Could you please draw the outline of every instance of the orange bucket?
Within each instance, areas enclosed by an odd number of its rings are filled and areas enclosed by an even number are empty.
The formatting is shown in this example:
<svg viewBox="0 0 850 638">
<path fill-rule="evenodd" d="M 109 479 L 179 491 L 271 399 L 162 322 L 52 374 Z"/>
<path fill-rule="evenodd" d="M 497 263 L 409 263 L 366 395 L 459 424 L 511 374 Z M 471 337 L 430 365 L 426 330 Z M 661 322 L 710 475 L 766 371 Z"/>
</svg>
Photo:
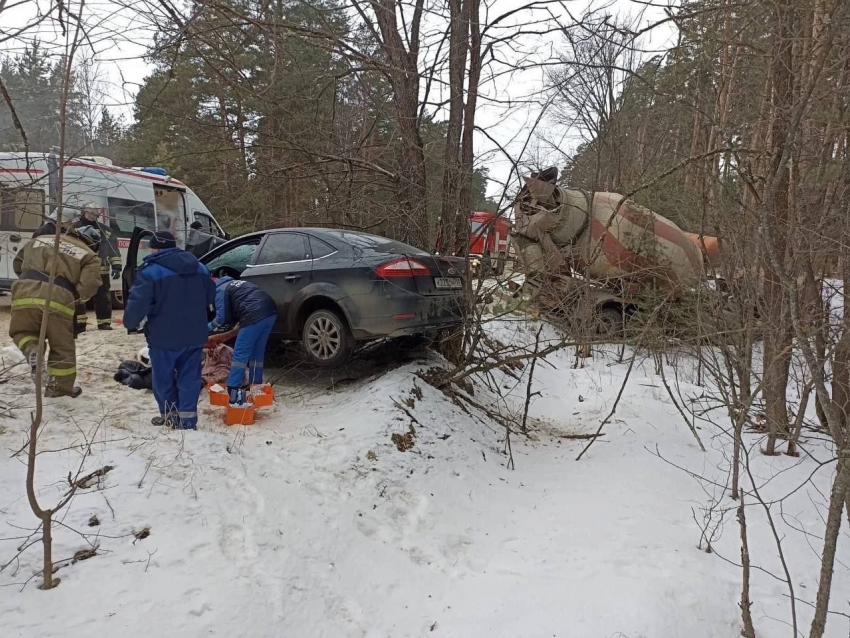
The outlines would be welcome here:
<svg viewBox="0 0 850 638">
<path fill-rule="evenodd" d="M 261 393 L 252 393 L 249 398 L 255 408 L 267 407 L 273 404 L 274 400 L 274 392 L 273 387 L 269 384 L 264 384 L 257 386 L 252 390 L 256 391 L 257 389 L 261 390 Z"/>
<path fill-rule="evenodd" d="M 226 390 L 219 392 L 215 392 L 211 389 L 213 385 L 208 385 L 210 404 L 214 406 L 227 406 L 229 403 L 229 396 Z"/>
<path fill-rule="evenodd" d="M 232 425 L 250 425 L 254 423 L 255 409 L 253 405 L 249 405 L 240 407 L 233 407 L 227 405 L 225 413 L 225 424 L 229 426 Z"/>
</svg>

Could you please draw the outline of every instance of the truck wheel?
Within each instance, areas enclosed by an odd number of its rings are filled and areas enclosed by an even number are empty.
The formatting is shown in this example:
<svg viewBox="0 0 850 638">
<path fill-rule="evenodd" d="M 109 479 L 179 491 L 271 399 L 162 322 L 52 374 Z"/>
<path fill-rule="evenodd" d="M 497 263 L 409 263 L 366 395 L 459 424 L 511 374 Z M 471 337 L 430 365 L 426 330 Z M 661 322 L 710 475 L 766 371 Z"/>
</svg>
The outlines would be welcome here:
<svg viewBox="0 0 850 638">
<path fill-rule="evenodd" d="M 492 276 L 493 272 L 493 261 L 489 252 L 487 252 L 482 256 L 481 265 L 481 272 L 483 277 L 488 277 Z"/>
<path fill-rule="evenodd" d="M 604 337 L 619 338 L 624 337 L 626 317 L 621 309 L 613 306 L 607 306 L 597 310 L 595 314 L 596 316 L 596 330 L 597 334 Z"/>
<path fill-rule="evenodd" d="M 111 291 L 110 296 L 112 308 L 114 310 L 123 310 L 124 306 L 123 293 L 120 291 Z"/>
<path fill-rule="evenodd" d="M 302 328 L 302 342 L 308 358 L 314 365 L 329 368 L 341 365 L 349 358 L 354 345 L 354 340 L 346 322 L 339 314 L 330 310 L 317 310 L 309 315 Z"/>
</svg>

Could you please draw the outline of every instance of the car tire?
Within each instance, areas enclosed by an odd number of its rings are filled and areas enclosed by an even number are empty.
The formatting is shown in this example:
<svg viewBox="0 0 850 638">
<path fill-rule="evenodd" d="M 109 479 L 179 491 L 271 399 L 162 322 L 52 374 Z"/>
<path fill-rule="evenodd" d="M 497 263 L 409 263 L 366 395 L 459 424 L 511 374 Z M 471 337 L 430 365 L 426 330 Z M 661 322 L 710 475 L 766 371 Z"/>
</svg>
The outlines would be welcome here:
<svg viewBox="0 0 850 638">
<path fill-rule="evenodd" d="M 111 305 L 113 310 L 123 310 L 124 308 L 123 293 L 120 291 L 111 291 L 110 293 Z"/>
<path fill-rule="evenodd" d="M 596 311 L 596 331 L 599 336 L 619 339 L 624 337 L 625 329 L 625 322 L 629 317 L 623 315 L 623 310 L 612 306 L 606 306 Z"/>
<path fill-rule="evenodd" d="M 354 346 L 354 339 L 344 318 L 336 312 L 324 309 L 315 311 L 309 315 L 303 326 L 301 334 L 303 346 L 309 361 L 316 366 L 329 368 L 339 366 L 346 362 L 350 356 Z"/>
</svg>

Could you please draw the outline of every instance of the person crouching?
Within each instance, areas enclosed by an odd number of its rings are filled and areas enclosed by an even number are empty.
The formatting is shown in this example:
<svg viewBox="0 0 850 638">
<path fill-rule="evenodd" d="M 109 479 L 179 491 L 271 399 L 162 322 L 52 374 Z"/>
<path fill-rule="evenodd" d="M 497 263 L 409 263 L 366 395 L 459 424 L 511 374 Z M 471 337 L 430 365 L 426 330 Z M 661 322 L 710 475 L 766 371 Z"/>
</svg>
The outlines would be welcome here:
<svg viewBox="0 0 850 638">
<path fill-rule="evenodd" d="M 207 324 L 215 298 L 215 286 L 207 268 L 189 253 L 176 247 L 175 237 L 168 231 L 157 231 L 149 241 L 151 254 L 145 257 L 130 291 L 124 315 L 124 324 L 130 333 L 143 328 L 148 343 L 153 381 L 153 391 L 161 415 L 151 420 L 152 425 L 162 425 L 182 429 L 197 429 L 197 406 L 202 384 L 201 372 L 203 347 L 207 339 Z"/>
<path fill-rule="evenodd" d="M 232 361 L 227 383 L 231 404 L 240 405 L 245 402 L 247 386 L 262 384 L 265 351 L 269 336 L 277 318 L 277 308 L 272 298 L 260 288 L 249 282 L 225 276 L 216 280 L 215 307 L 217 316 L 209 323 L 208 330 L 213 331 L 224 325 L 239 325 L 239 330 L 233 353 Z"/>
</svg>

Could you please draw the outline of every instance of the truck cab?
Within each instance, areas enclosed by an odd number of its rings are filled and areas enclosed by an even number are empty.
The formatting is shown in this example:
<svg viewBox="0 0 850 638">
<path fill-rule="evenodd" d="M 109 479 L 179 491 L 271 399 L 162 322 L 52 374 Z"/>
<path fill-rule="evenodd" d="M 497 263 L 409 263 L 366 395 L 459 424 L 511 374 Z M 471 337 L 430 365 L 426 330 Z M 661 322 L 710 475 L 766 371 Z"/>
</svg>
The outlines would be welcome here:
<svg viewBox="0 0 850 638">
<path fill-rule="evenodd" d="M 498 275 L 504 273 L 509 251 L 509 237 L 511 229 L 510 220 L 496 213 L 475 211 L 470 214 L 470 235 L 469 258 L 474 268 L 482 266 L 486 272 L 492 272 Z"/>
<path fill-rule="evenodd" d="M 510 247 L 509 237 L 511 232 L 511 223 L 509 219 L 497 213 L 474 211 L 469 214 L 470 229 L 469 236 L 469 244 L 465 250 L 459 250 L 454 246 L 446 246 L 442 226 L 442 219 L 438 223 L 438 234 L 436 244 L 436 252 L 444 254 L 468 257 L 473 272 L 477 272 L 482 267 L 485 273 L 491 273 L 499 275 L 503 273 L 509 257 Z"/>
</svg>

